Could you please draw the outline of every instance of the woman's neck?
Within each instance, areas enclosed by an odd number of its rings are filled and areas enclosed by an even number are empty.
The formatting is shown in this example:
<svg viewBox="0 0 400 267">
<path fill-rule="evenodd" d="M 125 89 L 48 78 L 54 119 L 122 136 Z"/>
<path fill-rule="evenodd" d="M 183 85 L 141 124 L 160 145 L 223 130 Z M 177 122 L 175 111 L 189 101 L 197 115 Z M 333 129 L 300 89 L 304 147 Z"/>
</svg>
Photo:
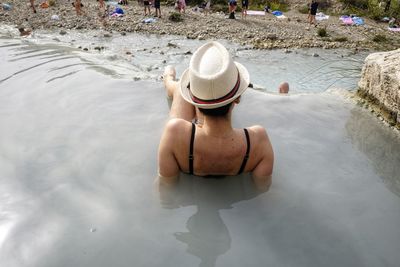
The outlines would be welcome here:
<svg viewBox="0 0 400 267">
<path fill-rule="evenodd" d="M 203 124 L 202 128 L 208 136 L 209 135 L 217 137 L 225 137 L 231 135 L 232 133 L 233 127 L 232 129 L 231 117 L 229 113 L 227 116 L 220 117 L 204 116 L 203 119 Z"/>
</svg>

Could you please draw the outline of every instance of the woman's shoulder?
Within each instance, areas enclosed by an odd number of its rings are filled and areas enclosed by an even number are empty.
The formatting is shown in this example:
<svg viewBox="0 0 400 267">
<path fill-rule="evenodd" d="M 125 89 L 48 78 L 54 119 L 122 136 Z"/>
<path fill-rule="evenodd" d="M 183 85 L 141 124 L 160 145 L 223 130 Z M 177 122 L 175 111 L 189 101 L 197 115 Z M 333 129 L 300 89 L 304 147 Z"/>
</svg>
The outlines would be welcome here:
<svg viewBox="0 0 400 267">
<path fill-rule="evenodd" d="M 251 132 L 259 137 L 266 137 L 267 135 L 266 129 L 263 126 L 259 125 L 255 125 L 245 128 L 247 129 Z"/>
<path fill-rule="evenodd" d="M 250 142 L 254 144 L 257 144 L 257 147 L 261 148 L 263 145 L 267 145 L 270 143 L 268 135 L 266 130 L 263 126 L 259 125 L 255 125 L 253 126 L 245 128 L 248 129 L 250 138 Z"/>
<path fill-rule="evenodd" d="M 177 118 L 171 118 L 166 124 L 164 131 L 172 135 L 172 136 L 176 136 L 176 137 L 183 133 L 184 133 L 190 130 L 192 126 L 192 123 L 187 121 L 183 119 Z"/>
</svg>

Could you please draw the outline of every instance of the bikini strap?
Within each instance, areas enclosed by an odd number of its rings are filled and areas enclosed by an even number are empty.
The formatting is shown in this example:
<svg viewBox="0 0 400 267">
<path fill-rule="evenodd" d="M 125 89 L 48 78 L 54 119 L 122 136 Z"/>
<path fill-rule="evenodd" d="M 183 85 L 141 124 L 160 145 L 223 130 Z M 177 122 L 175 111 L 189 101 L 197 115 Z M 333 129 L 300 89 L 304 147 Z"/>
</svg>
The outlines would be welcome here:
<svg viewBox="0 0 400 267">
<path fill-rule="evenodd" d="M 190 143 L 189 158 L 189 174 L 193 175 L 194 174 L 193 167 L 193 163 L 194 159 L 193 155 L 194 145 L 194 139 L 195 135 L 196 127 L 194 123 L 192 123 L 192 127 Z"/>
<path fill-rule="evenodd" d="M 247 161 L 249 157 L 250 147 L 250 140 L 248 131 L 245 127 L 244 130 L 246 139 L 247 147 L 246 153 L 242 163 L 239 171 L 238 174 L 241 174 L 243 172 L 246 165 Z"/>
</svg>

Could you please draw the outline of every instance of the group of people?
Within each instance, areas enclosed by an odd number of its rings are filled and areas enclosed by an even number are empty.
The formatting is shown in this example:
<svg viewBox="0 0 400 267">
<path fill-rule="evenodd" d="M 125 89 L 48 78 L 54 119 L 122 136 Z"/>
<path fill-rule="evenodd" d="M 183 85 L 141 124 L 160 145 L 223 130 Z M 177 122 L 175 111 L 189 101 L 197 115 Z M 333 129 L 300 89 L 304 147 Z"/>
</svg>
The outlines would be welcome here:
<svg viewBox="0 0 400 267">
<path fill-rule="evenodd" d="M 144 0 L 143 2 L 144 10 L 144 16 L 151 15 L 151 8 L 152 2 L 148 0 Z M 161 11 L 160 4 L 160 0 L 154 0 L 155 15 L 156 17 L 161 18 Z"/>
<path fill-rule="evenodd" d="M 230 19 L 235 19 L 235 14 L 237 7 L 237 1 L 235 0 L 229 0 L 228 3 L 229 20 Z M 242 19 L 246 19 L 248 7 L 249 7 L 249 0 L 242 0 L 242 8 L 241 17 Z"/>
</svg>

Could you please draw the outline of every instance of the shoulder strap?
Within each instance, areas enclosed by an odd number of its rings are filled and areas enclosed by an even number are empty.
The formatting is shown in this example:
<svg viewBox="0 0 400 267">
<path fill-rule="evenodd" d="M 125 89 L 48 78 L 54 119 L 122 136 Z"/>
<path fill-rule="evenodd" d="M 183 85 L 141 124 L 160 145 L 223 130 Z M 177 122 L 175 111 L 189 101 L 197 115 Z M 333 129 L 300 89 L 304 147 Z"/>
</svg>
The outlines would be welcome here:
<svg viewBox="0 0 400 267">
<path fill-rule="evenodd" d="M 194 123 L 192 123 L 192 129 L 190 142 L 189 159 L 189 174 L 193 175 L 193 163 L 194 159 L 193 155 L 194 145 L 194 140 L 196 128 Z"/>
<path fill-rule="evenodd" d="M 246 139 L 247 147 L 246 153 L 242 163 L 239 171 L 238 174 L 241 174 L 243 172 L 246 165 L 247 161 L 249 157 L 250 147 L 250 138 L 248 132 L 248 131 L 245 127 L 244 130 Z"/>
</svg>

